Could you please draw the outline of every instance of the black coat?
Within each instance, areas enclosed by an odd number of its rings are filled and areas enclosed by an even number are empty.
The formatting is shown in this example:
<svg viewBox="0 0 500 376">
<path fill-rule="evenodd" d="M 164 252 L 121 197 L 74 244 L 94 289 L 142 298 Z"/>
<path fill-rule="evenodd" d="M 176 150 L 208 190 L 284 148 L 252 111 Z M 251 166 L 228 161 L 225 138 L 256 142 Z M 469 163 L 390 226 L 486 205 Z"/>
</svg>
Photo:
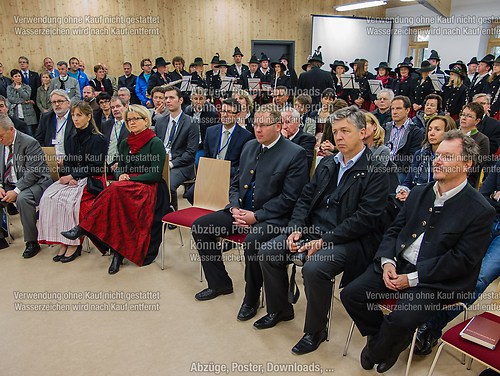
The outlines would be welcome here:
<svg viewBox="0 0 500 376">
<path fill-rule="evenodd" d="M 113 129 L 115 123 L 114 119 L 103 122 L 101 125 L 101 131 L 105 138 L 107 147 L 109 146 L 109 144 L 111 137 L 111 133 Z M 129 131 L 126 127 L 127 126 L 123 125 L 120 132 L 118 136 L 118 140 L 117 145 L 118 145 L 124 140 L 127 138 L 130 132 Z"/>
<path fill-rule="evenodd" d="M 206 102 L 201 112 L 200 117 L 199 126 L 201 139 L 200 148 L 201 150 L 203 147 L 203 142 L 204 142 L 207 129 L 208 128 L 219 123 L 219 117 L 217 112 L 214 106 L 210 105 L 210 104 Z M 193 117 L 193 107 L 190 105 L 186 107 L 184 113 L 192 117 Z M 195 122 L 194 117 L 192 120 L 194 124 Z"/>
<path fill-rule="evenodd" d="M 319 68 L 314 67 L 308 71 L 301 74 L 299 78 L 298 85 L 299 90 L 298 94 L 307 94 L 311 95 L 313 104 L 316 105 L 320 103 L 321 93 L 327 88 L 334 88 L 333 79 L 330 73 Z"/>
<path fill-rule="evenodd" d="M 28 84 L 31 88 L 31 93 L 30 100 L 34 100 L 36 103 L 36 97 L 38 88 L 41 86 L 41 79 L 39 73 L 35 72 L 36 71 L 29 70 L 29 84 Z M 23 83 L 24 81 L 24 75 L 22 71 L 21 70 L 21 75 L 23 78 Z M 37 106 L 36 108 L 35 106 L 35 110 L 38 110 Z"/>
<path fill-rule="evenodd" d="M 375 258 L 375 268 L 380 271 L 380 257 L 395 259 L 397 264 L 402 261 L 401 253 L 423 233 L 425 232 L 416 264 L 420 287 L 452 292 L 472 292 L 475 288 L 482 260 L 490 242 L 491 225 L 495 217 L 495 211 L 483 196 L 468 184 L 455 196 L 446 201 L 445 205 L 441 207 L 434 207 L 435 194 L 433 190 L 434 183 L 428 184 L 414 187 L 401 210 L 394 221 L 386 232 Z"/>
<path fill-rule="evenodd" d="M 240 78 L 242 76 L 245 71 L 249 71 L 249 67 L 247 65 L 243 64 L 242 63 L 241 69 L 242 75 L 238 74 L 238 71 L 236 67 L 236 64 L 233 64 L 228 68 L 227 73 L 228 76 Z"/>
<path fill-rule="evenodd" d="M 104 163 L 107 152 L 107 143 L 103 134 L 93 134 L 93 128 L 90 124 L 85 130 L 77 130 L 71 136 L 64 146 L 65 150 L 65 155 L 64 164 L 60 172 L 61 175 L 71 175 L 74 179 L 79 179 L 91 176 L 101 175 L 104 170 Z"/>
<path fill-rule="evenodd" d="M 312 170 L 311 169 L 314 157 L 314 149 L 316 142 L 316 138 L 312 134 L 306 133 L 301 129 L 299 129 L 296 135 L 291 141 L 305 149 L 306 153 L 307 160 L 308 166 L 308 171 Z"/>
<path fill-rule="evenodd" d="M 411 121 L 409 128 L 405 132 L 401 139 L 401 142 L 394 158 L 394 162 L 399 169 L 399 172 L 407 174 L 413 159 L 415 152 L 420 149 L 424 135 L 424 129 L 418 127 Z M 393 145 L 390 145 L 390 138 L 393 122 L 385 123 L 384 129 L 385 131 L 385 143 L 391 150 Z"/>
<path fill-rule="evenodd" d="M 410 98 L 411 102 L 422 106 L 424 105 L 424 101 L 427 95 L 436 93 L 436 90 L 435 90 L 430 77 L 427 77 L 423 82 L 420 80 L 416 82 L 415 89 Z"/>
<path fill-rule="evenodd" d="M 411 99 L 414 95 L 415 90 L 417 83 L 414 79 L 410 77 L 403 82 L 401 82 L 401 79 L 397 79 L 393 81 L 393 86 L 392 88 L 394 92 L 395 96 L 401 95 L 406 96 Z"/>
<path fill-rule="evenodd" d="M 151 75 L 151 76 L 148 82 L 147 91 L 148 94 L 151 94 L 151 90 L 155 87 L 165 85 L 167 85 L 170 81 L 171 83 L 171 79 L 168 72 L 165 72 L 164 76 L 161 76 L 160 73 L 156 72 Z"/>
<path fill-rule="evenodd" d="M 373 78 L 367 74 L 361 77 L 355 76 L 355 82 L 357 82 L 359 86 L 359 89 L 351 89 L 347 90 L 348 92 L 349 103 L 354 105 L 354 101 L 360 98 L 364 99 L 366 103 L 371 101 L 371 93 L 370 86 L 368 80 Z M 365 103 L 362 104 L 365 105 Z"/>
<path fill-rule="evenodd" d="M 241 77 L 241 78 L 243 89 L 248 90 L 249 90 L 249 86 L 248 79 L 251 78 L 258 78 L 260 79 L 262 78 L 262 74 L 259 68 L 254 74 L 253 77 L 252 76 L 251 72 L 249 70 L 244 72 Z"/>
<path fill-rule="evenodd" d="M 479 131 L 488 137 L 490 146 L 490 154 L 495 154 L 500 146 L 500 121 L 488 116 L 484 116 L 482 120 L 477 127 Z"/>
<path fill-rule="evenodd" d="M 267 222 L 274 225 L 286 225 L 292 213 L 294 205 L 299 197 L 303 187 L 309 181 L 309 173 L 307 169 L 306 153 L 304 149 L 280 136 L 279 141 L 270 149 L 262 154 L 262 145 L 255 140 L 251 140 L 246 143 L 241 154 L 238 175 L 232 180 L 229 199 L 230 203 L 227 207 L 241 207 L 246 194 L 253 179 L 255 183 L 253 194 L 254 199 L 252 207 L 258 222 Z"/>
<path fill-rule="evenodd" d="M 277 78 L 274 76 L 272 80 L 271 86 L 274 88 L 279 86 L 283 86 L 289 89 L 293 88 L 292 87 L 291 81 L 291 77 L 286 75 L 284 75 Z"/>
<path fill-rule="evenodd" d="M 468 88 L 463 84 L 459 87 L 443 86 L 443 107 L 445 112 L 449 112 L 451 116 L 457 115 L 461 112 L 462 108 L 467 102 L 468 92 Z"/>
<path fill-rule="evenodd" d="M 110 79 L 106 78 L 105 77 L 102 81 L 98 81 L 99 80 L 95 79 L 95 78 L 89 81 L 89 85 L 93 87 L 96 93 L 96 95 L 103 91 L 102 89 L 104 85 L 104 91 L 108 93 L 111 96 L 113 96 L 113 89 L 112 84 Z"/>
<path fill-rule="evenodd" d="M 372 261 L 383 234 L 379 231 L 373 230 L 378 227 L 378 222 L 385 209 L 389 193 L 389 174 L 385 173 L 381 163 L 370 158 L 373 153 L 366 147 L 361 157 L 344 175 L 343 182 L 335 199 L 337 203 L 337 226 L 331 231 L 322 234 L 321 238 L 328 243 L 349 245 L 349 250 L 341 283 L 342 287 L 364 272 Z M 335 163 L 334 156 L 327 156 L 320 162 L 310 182 L 304 188 L 299 199 L 296 204 L 289 225 L 290 231 L 296 228 L 305 228 L 310 226 L 314 211 L 323 198 L 325 190 L 333 179 L 337 179 L 339 166 Z"/>
<path fill-rule="evenodd" d="M 136 84 L 137 76 L 136 76 L 132 74 L 128 77 L 124 75 L 119 77 L 118 82 L 118 89 L 124 87 L 128 89 L 129 89 L 131 96 L 130 103 L 133 104 L 141 104 L 141 103 L 137 96 L 135 92 L 135 88 Z"/>
<path fill-rule="evenodd" d="M 486 93 L 491 95 L 491 101 L 490 114 L 492 117 L 496 115 L 499 110 L 500 112 L 500 75 L 497 75 L 493 80 L 493 81 L 488 83 L 486 89 Z"/>
<path fill-rule="evenodd" d="M 477 80 L 477 74 L 473 79 L 473 80 L 470 85 L 468 92 L 468 102 L 472 102 L 474 95 L 481 93 L 486 93 L 488 88 L 488 80 L 490 76 L 488 73 L 487 75 L 483 77 L 479 80 Z"/>
<path fill-rule="evenodd" d="M 9 78 L 2 75 L 1 77 L 0 75 L 0 95 L 4 96 L 3 97 L 7 98 L 7 88 L 12 82 L 13 81 Z"/>
<path fill-rule="evenodd" d="M 207 84 L 206 82 L 197 72 L 193 72 L 191 75 L 191 83 L 197 85 L 198 87 L 207 88 Z"/>
<path fill-rule="evenodd" d="M 39 142 L 42 147 L 47 147 L 54 146 L 52 141 L 55 137 L 56 133 L 56 122 L 55 115 L 53 111 L 48 111 L 50 112 L 43 113 L 40 119 L 34 138 Z M 76 133 L 76 129 L 73 123 L 71 114 L 68 114 L 68 119 L 65 128 L 64 142 L 65 146 L 69 141 L 69 138 Z"/>
<path fill-rule="evenodd" d="M 269 68 L 265 74 L 262 71 L 260 67 L 258 70 L 260 73 L 261 82 L 265 83 L 270 84 L 274 81 L 273 80 L 275 74 L 273 69 L 271 68 Z"/>
</svg>

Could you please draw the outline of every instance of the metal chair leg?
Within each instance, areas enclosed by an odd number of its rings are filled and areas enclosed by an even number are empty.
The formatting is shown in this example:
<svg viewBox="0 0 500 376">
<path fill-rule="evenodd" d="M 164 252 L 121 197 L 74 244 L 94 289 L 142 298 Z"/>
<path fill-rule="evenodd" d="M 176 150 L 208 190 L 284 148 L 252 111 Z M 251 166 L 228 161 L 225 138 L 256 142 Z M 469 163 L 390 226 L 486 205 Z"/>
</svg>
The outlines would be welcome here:
<svg viewBox="0 0 500 376">
<path fill-rule="evenodd" d="M 348 347 L 349 347 L 353 332 L 355 325 L 354 321 L 352 321 L 349 331 L 346 341 L 344 350 L 343 355 L 344 356 L 346 356 L 348 351 Z"/>
<path fill-rule="evenodd" d="M 181 246 L 185 246 L 184 245 L 182 234 L 181 229 L 182 228 L 178 227 L 179 233 L 181 244 Z"/>
<path fill-rule="evenodd" d="M 327 319 L 327 334 L 326 341 L 329 341 L 330 337 L 330 332 L 332 317 L 334 301 L 335 281 L 335 279 L 332 279 L 332 288 L 331 303 L 330 308 Z"/>
<path fill-rule="evenodd" d="M 203 281 L 203 268 L 201 262 L 200 263 L 200 283 L 204 282 Z"/>
<path fill-rule="evenodd" d="M 84 250 L 88 253 L 91 253 L 90 239 L 86 236 L 84 239 L 84 241 L 86 244 L 85 246 L 86 250 Z"/>
<path fill-rule="evenodd" d="M 167 225 L 166 223 L 162 223 L 162 241 L 160 250 L 161 254 L 160 256 L 161 258 L 161 270 L 164 270 L 164 257 L 165 249 L 164 251 L 165 245 L 165 234 Z"/>
<path fill-rule="evenodd" d="M 427 376 L 431 376 L 432 375 L 438 360 L 445 343 L 443 342 L 442 341 L 438 348 L 432 364 Z"/>
<path fill-rule="evenodd" d="M 463 303 L 461 303 L 464 309 L 464 320 L 465 322 L 468 318 L 468 307 Z M 462 365 L 465 365 L 466 363 L 466 357 L 465 353 L 462 353 L 461 357 L 461 361 Z M 471 359 L 472 361 L 472 358 Z"/>
<path fill-rule="evenodd" d="M 405 376 L 408 376 L 414 352 L 414 351 L 416 340 L 417 335 L 418 327 L 417 327 L 413 335 L 412 341 L 411 343 L 409 355 L 406 367 Z"/>
<path fill-rule="evenodd" d="M 474 358 L 470 357 L 468 362 L 467 369 L 468 370 L 470 370 L 472 365 L 473 359 Z"/>
</svg>

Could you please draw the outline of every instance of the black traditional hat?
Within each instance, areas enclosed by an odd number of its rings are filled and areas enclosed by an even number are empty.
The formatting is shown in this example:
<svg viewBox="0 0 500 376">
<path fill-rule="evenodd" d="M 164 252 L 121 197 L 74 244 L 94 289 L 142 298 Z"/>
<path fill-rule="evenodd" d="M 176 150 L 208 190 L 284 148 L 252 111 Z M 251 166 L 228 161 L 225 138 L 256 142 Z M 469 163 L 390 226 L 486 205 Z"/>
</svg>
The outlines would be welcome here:
<svg viewBox="0 0 500 376">
<path fill-rule="evenodd" d="M 463 70 L 461 66 L 460 65 L 456 65 L 450 69 L 449 73 L 453 73 L 457 74 L 463 78 L 461 79 L 465 79 L 466 75 L 466 70 Z"/>
<path fill-rule="evenodd" d="M 380 62 L 378 67 L 374 68 L 377 72 L 380 69 L 386 69 L 388 71 L 392 70 L 392 69 L 387 62 Z"/>
<path fill-rule="evenodd" d="M 323 66 L 324 63 L 322 59 L 322 53 L 320 52 L 321 48 L 321 46 L 317 46 L 319 47 L 314 51 L 313 55 L 309 58 L 308 62 L 310 63 L 314 61 L 320 62 Z"/>
<path fill-rule="evenodd" d="M 428 59 L 428 60 L 433 59 L 438 60 L 436 61 L 440 61 L 441 60 L 437 51 L 435 50 L 431 50 L 431 53 Z"/>
<path fill-rule="evenodd" d="M 170 62 L 164 61 L 166 60 L 162 57 L 157 57 L 155 60 L 155 68 L 159 66 L 166 66 L 170 64 Z"/>
<path fill-rule="evenodd" d="M 488 54 L 479 62 L 483 62 L 487 64 L 491 67 L 493 66 L 495 58 L 495 56 L 491 54 Z"/>
<path fill-rule="evenodd" d="M 409 69 L 411 74 L 414 70 L 412 61 L 414 57 L 410 56 L 409 57 L 405 57 L 402 63 L 399 63 L 398 66 L 394 71 L 398 74 L 399 74 L 400 70 L 401 67 L 405 67 Z"/>
<path fill-rule="evenodd" d="M 467 65 L 468 66 L 472 64 L 474 64 L 478 65 L 479 63 L 477 59 L 477 57 L 472 57 L 470 61 Z"/>
<path fill-rule="evenodd" d="M 264 61 L 268 60 L 266 61 L 270 62 L 270 60 L 265 53 L 264 54 L 262 51 L 261 56 L 259 60 L 259 63 L 263 61 Z"/>
<path fill-rule="evenodd" d="M 239 48 L 240 47 L 236 47 L 234 48 L 233 57 L 236 55 L 239 55 L 244 56 Z"/>
<path fill-rule="evenodd" d="M 335 70 L 336 68 L 336 67 L 340 66 L 344 67 L 344 68 L 346 72 L 350 69 L 349 68 L 345 63 L 345 62 L 340 60 L 336 60 L 332 63 L 334 64 L 330 64 L 331 69 Z"/>
<path fill-rule="evenodd" d="M 216 53 L 213 57 L 211 61 L 211 64 L 215 64 L 219 63 L 220 57 L 219 53 Z"/>
<path fill-rule="evenodd" d="M 220 68 L 222 66 L 229 67 L 229 66 L 226 61 L 227 60 L 218 60 L 220 61 L 216 64 L 218 65 L 215 65 L 215 68 Z"/>
<path fill-rule="evenodd" d="M 194 66 L 205 65 L 209 65 L 206 63 L 204 63 L 202 58 L 200 57 L 196 57 L 193 62 L 192 65 Z"/>
<path fill-rule="evenodd" d="M 259 60 L 257 58 L 255 54 L 252 54 L 251 59 L 247 62 L 250 64 L 252 63 L 259 64 Z"/>
<path fill-rule="evenodd" d="M 436 67 L 436 66 L 431 64 L 428 60 L 424 60 L 426 61 L 423 61 L 420 68 L 416 70 L 418 73 L 427 72 L 432 72 Z"/>
<path fill-rule="evenodd" d="M 360 60 L 359 58 L 355 58 L 355 60 L 353 62 L 349 63 L 349 65 L 353 70 L 354 68 L 354 66 L 357 65 L 358 61 Z"/>
<path fill-rule="evenodd" d="M 270 64 L 274 69 L 275 65 L 280 65 L 282 73 L 283 71 L 284 73 L 287 69 L 285 65 L 280 61 L 274 61 L 270 63 Z"/>
<path fill-rule="evenodd" d="M 463 61 L 461 60 L 457 60 L 457 61 L 449 65 L 449 69 L 451 70 L 454 66 L 460 66 L 464 72 L 467 72 L 467 67 Z M 447 71 L 446 73 L 448 73 Z"/>
</svg>

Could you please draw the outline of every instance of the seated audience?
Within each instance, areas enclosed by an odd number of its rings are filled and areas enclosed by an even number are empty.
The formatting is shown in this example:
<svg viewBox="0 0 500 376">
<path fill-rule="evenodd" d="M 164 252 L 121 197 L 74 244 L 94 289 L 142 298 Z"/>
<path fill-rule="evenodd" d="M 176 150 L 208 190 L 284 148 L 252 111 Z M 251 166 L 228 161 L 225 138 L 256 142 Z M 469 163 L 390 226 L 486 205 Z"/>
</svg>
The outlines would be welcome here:
<svg viewBox="0 0 500 376">
<path fill-rule="evenodd" d="M 282 135 L 289 140 L 305 149 L 306 153 L 308 169 L 310 171 L 312 166 L 314 155 L 314 151 L 316 140 L 314 136 L 305 132 L 300 129 L 300 115 L 298 111 L 291 107 L 286 107 L 281 111 L 282 121 Z"/>
<path fill-rule="evenodd" d="M 374 101 L 376 108 L 373 112 L 381 126 L 384 127 L 386 123 L 390 122 L 392 121 L 391 108 L 391 103 L 394 98 L 394 93 L 391 89 L 385 88 L 377 93 L 377 99 Z"/>
<path fill-rule="evenodd" d="M 414 124 L 418 127 L 422 129 L 426 129 L 426 126 L 429 120 L 435 116 L 443 114 L 442 109 L 442 99 L 440 95 L 436 94 L 429 94 L 425 99 L 423 105 L 423 110 L 417 111 L 416 115 L 411 119 Z"/>
</svg>

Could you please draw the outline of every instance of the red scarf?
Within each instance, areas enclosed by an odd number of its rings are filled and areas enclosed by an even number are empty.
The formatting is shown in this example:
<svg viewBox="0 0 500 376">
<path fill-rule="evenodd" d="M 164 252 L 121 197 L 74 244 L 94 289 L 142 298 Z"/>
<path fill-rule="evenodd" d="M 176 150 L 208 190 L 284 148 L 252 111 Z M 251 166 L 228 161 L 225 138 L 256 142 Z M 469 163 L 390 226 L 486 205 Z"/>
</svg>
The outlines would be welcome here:
<svg viewBox="0 0 500 376">
<path fill-rule="evenodd" d="M 131 133 L 130 133 L 127 139 L 127 143 L 129 146 L 130 150 L 130 154 L 137 154 L 143 146 L 156 136 L 154 132 L 150 129 L 147 129 L 137 134 Z"/>
<path fill-rule="evenodd" d="M 405 77 L 401 77 L 400 79 L 400 83 L 403 83 L 409 79 L 409 75 Z"/>
<path fill-rule="evenodd" d="M 388 84 L 389 80 L 389 76 L 387 75 L 383 76 L 377 76 L 376 78 L 381 81 L 384 87 L 386 87 Z"/>
</svg>

